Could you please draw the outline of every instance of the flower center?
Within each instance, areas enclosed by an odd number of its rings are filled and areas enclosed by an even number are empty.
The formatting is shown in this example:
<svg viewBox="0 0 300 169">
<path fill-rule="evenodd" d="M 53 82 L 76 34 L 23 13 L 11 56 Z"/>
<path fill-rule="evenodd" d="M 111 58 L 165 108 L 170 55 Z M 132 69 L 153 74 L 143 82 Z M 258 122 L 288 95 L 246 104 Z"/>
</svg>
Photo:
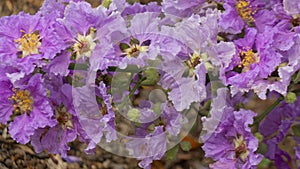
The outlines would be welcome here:
<svg viewBox="0 0 300 169">
<path fill-rule="evenodd" d="M 255 53 L 251 50 L 246 50 L 248 51 L 244 51 L 240 52 L 241 63 L 240 63 L 238 67 L 243 68 L 243 70 L 244 72 L 249 70 L 251 65 L 251 64 L 255 63 L 259 61 L 259 59 Z"/>
<path fill-rule="evenodd" d="M 35 33 L 27 34 L 26 33 L 20 38 L 15 40 L 15 41 L 18 45 L 18 49 L 23 52 L 21 58 L 23 58 L 29 55 L 34 54 L 38 54 L 39 52 L 39 48 L 41 45 L 40 39 L 40 35 L 38 33 L 34 32 Z M 23 32 L 24 34 L 24 31 L 20 31 Z"/>
<path fill-rule="evenodd" d="M 72 120 L 71 122 L 72 116 L 72 115 L 68 113 L 66 108 L 62 105 L 60 106 L 59 106 L 55 108 L 56 118 L 59 124 L 60 125 L 64 126 L 73 127 Z"/>
<path fill-rule="evenodd" d="M 78 60 L 79 58 L 90 57 L 92 53 L 96 46 L 96 42 L 95 44 L 94 40 L 95 30 L 91 30 L 90 34 L 86 36 L 79 34 L 78 35 L 76 41 L 76 42 L 73 46 L 73 50 L 75 51 L 76 55 L 76 59 Z"/>
<path fill-rule="evenodd" d="M 252 6 L 251 6 L 249 1 L 241 0 L 239 0 L 236 5 L 236 9 L 242 19 L 246 22 L 254 22 L 254 18 L 251 16 L 257 11 L 252 11 Z"/>
<path fill-rule="evenodd" d="M 194 52 L 193 54 L 187 62 L 188 67 L 191 68 L 195 68 L 199 63 L 200 65 L 200 60 L 201 58 L 199 54 L 200 53 Z"/>
<path fill-rule="evenodd" d="M 129 44 L 125 43 L 120 43 L 119 46 L 123 53 L 124 54 L 129 58 L 134 57 L 138 57 L 141 52 L 147 52 L 149 49 L 149 45 L 151 44 L 151 40 L 147 40 L 141 43 L 140 43 L 138 39 L 132 37 L 130 38 L 130 42 Z M 123 54 L 122 56 L 124 56 Z"/>
<path fill-rule="evenodd" d="M 142 46 L 135 44 L 133 45 L 129 48 L 125 49 L 124 51 L 127 55 L 127 57 L 139 57 L 137 56 L 141 53 L 139 52 L 144 52 L 148 51 L 148 48 L 150 47 L 146 46 Z"/>
<path fill-rule="evenodd" d="M 14 93 L 9 99 L 13 101 L 14 111 L 16 113 L 28 113 L 32 111 L 33 103 L 34 103 L 33 98 L 28 90 L 23 90 L 13 89 Z"/>
<path fill-rule="evenodd" d="M 294 28 L 295 27 L 296 27 L 300 25 L 300 16 L 296 17 L 292 19 L 291 18 L 291 22 Z"/>
<path fill-rule="evenodd" d="M 243 137 L 244 136 L 240 136 L 236 139 L 234 139 L 235 148 L 235 152 L 236 158 L 240 157 L 244 162 L 246 158 L 247 158 L 249 154 L 249 152 L 247 148 L 246 142 Z"/>
</svg>

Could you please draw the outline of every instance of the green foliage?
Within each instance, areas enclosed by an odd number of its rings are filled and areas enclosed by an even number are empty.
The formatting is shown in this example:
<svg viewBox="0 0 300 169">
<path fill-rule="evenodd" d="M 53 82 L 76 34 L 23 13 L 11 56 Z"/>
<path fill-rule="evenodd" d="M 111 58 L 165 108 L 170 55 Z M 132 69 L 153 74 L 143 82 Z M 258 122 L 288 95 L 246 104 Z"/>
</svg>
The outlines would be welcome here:
<svg viewBox="0 0 300 169">
<path fill-rule="evenodd" d="M 300 137 L 300 124 L 297 124 L 292 126 L 292 130 L 295 136 Z"/>
<path fill-rule="evenodd" d="M 130 48 L 130 46 L 128 44 L 124 43 L 120 43 L 119 46 L 122 51 L 124 51 L 126 49 Z"/>
<path fill-rule="evenodd" d="M 285 100 L 286 102 L 291 104 L 295 102 L 297 99 L 297 98 L 296 94 L 292 92 L 288 92 L 285 98 Z"/>
<path fill-rule="evenodd" d="M 144 74 L 146 78 L 146 80 L 145 80 L 140 84 L 145 85 L 154 85 L 158 82 L 160 78 L 158 73 L 156 69 L 150 68 L 148 70 L 147 68 L 144 72 Z"/>
<path fill-rule="evenodd" d="M 110 0 L 105 0 L 102 2 L 102 6 L 106 7 L 104 8 L 109 8 L 110 5 L 112 1 Z"/>
<path fill-rule="evenodd" d="M 129 110 L 127 116 L 128 114 L 129 119 L 132 121 L 138 121 L 141 116 L 140 111 L 138 109 L 134 108 Z"/>
<path fill-rule="evenodd" d="M 265 158 L 264 157 L 260 163 L 259 162 L 258 169 L 266 168 L 269 168 L 269 166 L 271 162 L 269 159 Z"/>
<path fill-rule="evenodd" d="M 176 146 L 171 149 L 170 149 L 166 152 L 165 156 L 167 160 L 175 160 L 176 159 L 179 147 L 177 144 Z"/>
<path fill-rule="evenodd" d="M 187 141 L 182 141 L 180 144 L 181 149 L 184 151 L 190 151 L 192 147 L 191 143 Z"/>
</svg>

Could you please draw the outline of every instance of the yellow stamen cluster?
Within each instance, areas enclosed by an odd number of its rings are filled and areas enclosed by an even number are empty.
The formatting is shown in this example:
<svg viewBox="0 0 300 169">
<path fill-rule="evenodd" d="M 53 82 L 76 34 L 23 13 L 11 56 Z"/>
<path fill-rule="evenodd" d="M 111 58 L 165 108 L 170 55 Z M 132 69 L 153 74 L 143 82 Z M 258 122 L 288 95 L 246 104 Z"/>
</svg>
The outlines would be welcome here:
<svg viewBox="0 0 300 169">
<path fill-rule="evenodd" d="M 240 69 L 242 67 L 244 72 L 249 70 L 251 65 L 251 64 L 255 63 L 259 61 L 259 59 L 255 53 L 251 50 L 246 50 L 248 51 L 242 51 L 240 52 L 240 56 L 242 60 L 240 64 L 239 65 Z"/>
<path fill-rule="evenodd" d="M 28 55 L 37 54 L 39 53 L 39 48 L 41 45 L 40 39 L 40 35 L 36 33 L 32 33 L 28 34 L 25 33 L 21 38 L 15 40 L 15 42 L 19 45 L 18 48 L 21 52 L 22 50 L 22 54 L 21 58 L 28 56 Z M 24 31 L 20 31 L 23 32 L 24 34 Z"/>
<path fill-rule="evenodd" d="M 187 63 L 190 68 L 195 68 L 200 62 L 201 57 L 200 56 L 198 53 L 199 52 L 194 52 L 190 59 Z"/>
<path fill-rule="evenodd" d="M 75 43 L 72 48 L 76 54 L 76 59 L 78 60 L 79 58 L 90 57 L 92 53 L 96 46 L 95 39 L 94 41 L 96 30 L 97 29 L 91 28 L 90 29 L 90 33 L 88 35 L 84 35 L 78 34 L 76 39 L 76 43 Z"/>
<path fill-rule="evenodd" d="M 124 49 L 124 51 L 127 55 L 127 57 L 139 57 L 137 56 L 141 53 L 139 52 L 147 52 L 149 48 L 149 46 L 142 46 L 134 44 L 134 46 L 133 44 L 130 48 Z"/>
<path fill-rule="evenodd" d="M 12 100 L 14 104 L 14 112 L 17 113 L 28 113 L 32 111 L 33 103 L 34 103 L 33 98 L 28 90 L 23 90 L 13 89 L 14 93 L 9 100 Z"/>
<path fill-rule="evenodd" d="M 239 0 L 236 5 L 236 9 L 242 19 L 246 22 L 254 22 L 254 18 L 251 16 L 257 11 L 252 11 L 252 6 L 251 6 L 249 1 L 241 0 Z"/>
<path fill-rule="evenodd" d="M 249 150 L 247 148 L 246 142 L 243 137 L 244 136 L 240 136 L 236 139 L 234 139 L 235 148 L 235 152 L 236 158 L 240 158 L 239 157 L 244 161 L 245 161 L 249 154 Z"/>
</svg>

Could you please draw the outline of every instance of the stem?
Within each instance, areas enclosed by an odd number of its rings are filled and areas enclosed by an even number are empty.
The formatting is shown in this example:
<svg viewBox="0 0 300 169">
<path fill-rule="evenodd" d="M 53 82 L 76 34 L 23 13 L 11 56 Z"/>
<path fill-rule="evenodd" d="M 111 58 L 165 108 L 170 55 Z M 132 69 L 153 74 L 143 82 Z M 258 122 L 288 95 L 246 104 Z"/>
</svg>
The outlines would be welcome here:
<svg viewBox="0 0 300 169">
<path fill-rule="evenodd" d="M 257 126 L 258 129 L 258 126 L 263 119 L 279 104 L 283 99 L 284 99 L 281 95 L 275 102 L 262 113 L 261 114 L 254 118 L 254 123 L 250 126 Z"/>
<path fill-rule="evenodd" d="M 126 96 L 124 102 L 123 100 L 120 106 L 117 108 L 122 109 L 127 105 L 128 105 L 128 101 L 129 103 L 130 99 L 133 95 L 136 90 L 140 87 L 142 83 L 146 78 L 145 76 L 144 78 L 140 79 L 133 88 L 130 92 L 127 98 Z"/>
<path fill-rule="evenodd" d="M 134 92 L 140 87 L 142 82 L 147 79 L 145 78 L 147 77 L 144 77 L 138 81 L 134 87 L 130 92 L 129 94 L 129 98 L 133 96 Z"/>
<path fill-rule="evenodd" d="M 297 93 L 299 93 L 300 92 L 300 88 L 297 89 L 293 90 L 292 91 L 292 92 Z"/>
</svg>

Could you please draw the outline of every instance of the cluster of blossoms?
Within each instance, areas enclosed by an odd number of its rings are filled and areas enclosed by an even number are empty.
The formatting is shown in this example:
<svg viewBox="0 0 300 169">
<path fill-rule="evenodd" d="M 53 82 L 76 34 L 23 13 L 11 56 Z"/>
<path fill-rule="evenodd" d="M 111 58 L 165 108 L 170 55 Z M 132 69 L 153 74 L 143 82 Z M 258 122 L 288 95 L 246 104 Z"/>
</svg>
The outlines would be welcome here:
<svg viewBox="0 0 300 169">
<path fill-rule="evenodd" d="M 24 13 L 0 18 L 0 123 L 8 125 L 8 132 L 15 141 L 22 144 L 31 143 L 37 153 L 45 151 L 67 157 L 70 143 L 77 140 L 86 145 L 85 153 L 93 153 L 97 145 L 111 145 L 110 150 L 117 145 L 121 145 L 116 154 L 126 155 L 140 160 L 139 167 L 150 169 L 152 161 L 162 159 L 168 150 L 178 143 L 195 122 L 203 125 L 200 138 L 206 157 L 213 160 L 209 167 L 217 169 L 222 168 L 256 168 L 262 161 L 271 160 L 280 168 L 300 168 L 300 104 L 297 95 L 299 91 L 300 73 L 300 4 L 295 0 L 163 0 L 160 5 L 155 2 L 145 4 L 136 3 L 130 4 L 123 0 L 104 0 L 101 5 L 95 8 L 83 0 L 45 0 L 43 5 L 37 13 L 32 15 Z M 264 113 L 257 114 L 247 106 L 254 97 L 275 102 Z M 119 119 L 127 119 L 124 123 L 130 122 L 131 129 L 125 136 L 119 132 Z M 282 145 L 286 141 L 291 141 L 292 151 L 286 151 Z M 207 104 L 210 108 L 209 115 L 204 115 Z M 197 114 L 203 117 L 197 122 Z"/>
</svg>

